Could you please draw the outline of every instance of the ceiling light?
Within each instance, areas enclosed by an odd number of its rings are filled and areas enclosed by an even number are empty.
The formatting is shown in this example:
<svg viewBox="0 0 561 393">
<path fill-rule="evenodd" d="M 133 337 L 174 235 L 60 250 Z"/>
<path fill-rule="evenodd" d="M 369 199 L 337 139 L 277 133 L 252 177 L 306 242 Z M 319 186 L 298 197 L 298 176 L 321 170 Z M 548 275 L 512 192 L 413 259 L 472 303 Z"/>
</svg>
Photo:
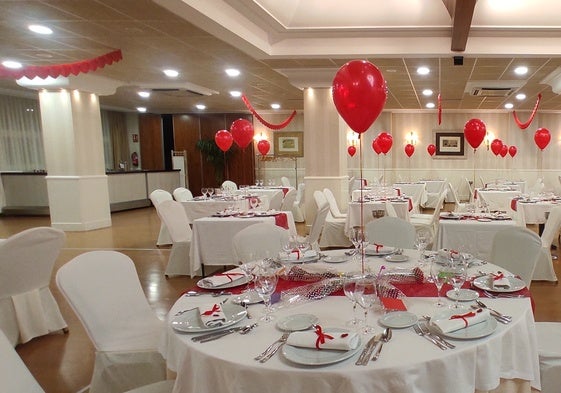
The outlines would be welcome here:
<svg viewBox="0 0 561 393">
<path fill-rule="evenodd" d="M 424 89 L 422 92 L 423 95 L 426 96 L 431 96 L 433 93 L 434 92 L 430 89 Z"/>
<path fill-rule="evenodd" d="M 242 93 L 239 91 L 230 91 L 230 95 L 233 97 L 241 97 Z"/>
<path fill-rule="evenodd" d="M 35 33 L 45 35 L 49 35 L 53 33 L 53 30 L 46 26 L 40 25 L 29 25 L 28 28 L 31 31 Z"/>
<path fill-rule="evenodd" d="M 280 104 L 276 103 L 272 103 L 271 106 L 272 109 L 280 109 L 281 105 L 280 107 Z"/>
<path fill-rule="evenodd" d="M 137 93 L 140 97 L 145 98 L 151 97 L 150 96 L 150 92 L 146 91 L 140 91 Z"/>
<path fill-rule="evenodd" d="M 430 69 L 428 67 L 424 66 L 417 68 L 417 73 L 421 75 L 426 75 L 430 73 Z"/>
<path fill-rule="evenodd" d="M 524 93 L 520 93 L 516 95 L 515 98 L 519 100 L 523 100 L 527 97 L 526 96 Z"/>
<path fill-rule="evenodd" d="M 206 109 L 206 106 L 203 104 L 197 104 L 196 107 L 198 110 L 202 110 Z"/>
<path fill-rule="evenodd" d="M 520 66 L 516 68 L 515 68 L 514 72 L 518 75 L 524 75 L 528 72 L 528 68 L 524 66 Z"/>
<path fill-rule="evenodd" d="M 240 75 L 240 71 L 237 69 L 230 68 L 225 70 L 226 74 L 231 77 L 236 77 Z"/>
<path fill-rule="evenodd" d="M 9 60 L 7 60 L 2 62 L 2 65 L 7 68 L 13 69 L 17 69 L 22 68 L 22 64 L 20 62 Z"/>
<path fill-rule="evenodd" d="M 175 70 L 171 69 L 165 69 L 167 70 L 163 70 L 163 72 L 166 76 L 171 77 L 177 77 L 179 74 L 179 72 Z"/>
<path fill-rule="evenodd" d="M 435 107 L 435 104 L 431 102 L 430 102 L 425 105 L 427 109 L 428 108 L 431 109 Z"/>
<path fill-rule="evenodd" d="M 136 107 L 137 111 L 143 113 L 147 111 L 147 108 L 145 107 L 137 107 L 137 109 Z"/>
<path fill-rule="evenodd" d="M 511 109 L 513 108 L 513 104 L 511 103 L 506 103 L 504 106 L 505 109 Z"/>
</svg>

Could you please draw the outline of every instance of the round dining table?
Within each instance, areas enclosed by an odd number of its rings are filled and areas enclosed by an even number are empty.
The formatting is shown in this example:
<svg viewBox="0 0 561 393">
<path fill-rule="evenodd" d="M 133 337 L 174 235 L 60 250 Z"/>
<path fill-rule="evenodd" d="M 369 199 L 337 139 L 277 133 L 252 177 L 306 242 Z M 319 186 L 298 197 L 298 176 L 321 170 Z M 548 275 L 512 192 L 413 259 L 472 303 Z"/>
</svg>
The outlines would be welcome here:
<svg viewBox="0 0 561 393">
<path fill-rule="evenodd" d="M 273 304 L 275 321 L 267 323 L 259 321 L 265 307 L 259 303 L 248 306 L 251 319 L 244 318 L 236 324 L 243 326 L 257 322 L 258 326 L 246 334 L 233 333 L 216 340 L 203 343 L 190 340 L 195 334 L 178 332 L 168 323 L 182 310 L 211 306 L 232 296 L 213 297 L 206 292 L 198 296 L 181 296 L 169 311 L 167 327 L 161 341 L 160 351 L 167 361 L 167 367 L 177 375 L 173 393 L 289 393 L 300 392 L 337 393 L 388 392 L 435 393 L 466 393 L 499 391 L 504 392 L 530 392 L 532 388 L 540 389 L 540 379 L 534 319 L 530 297 L 506 298 L 480 298 L 488 306 L 512 316 L 512 322 L 508 324 L 498 323 L 487 336 L 469 339 L 449 339 L 457 348 L 443 350 L 416 333 L 412 326 L 393 330 L 393 338 L 385 344 L 378 360 L 369 362 L 366 366 L 355 365 L 361 350 L 346 359 L 327 364 L 311 365 L 290 356 L 290 361 L 282 349 L 267 362 L 261 363 L 253 358 L 283 334 L 276 324 L 296 314 L 311 314 L 317 317 L 317 322 L 324 330 L 332 328 L 349 329 L 347 323 L 353 316 L 352 303 L 344 296 L 326 296 L 320 299 L 298 302 L 293 305 L 283 301 Z M 360 270 L 362 266 L 374 272 L 383 271 L 407 272 L 418 266 L 427 274 L 430 264 L 424 259 L 420 264 L 417 250 L 405 250 L 403 254 L 409 257 L 407 261 L 394 263 L 377 256 L 355 259 L 344 254 L 345 250 L 326 251 L 318 263 L 298 265 L 315 272 L 329 272 L 337 274 Z M 419 318 L 424 315 L 433 316 L 447 309 L 436 307 L 436 289 L 429 288 L 434 284 L 426 283 L 421 286 L 425 294 L 401 298 L 408 311 Z M 384 327 L 381 321 L 385 314 L 381 306 L 377 306 L 367 315 L 367 323 L 374 327 L 374 332 L 361 335 L 361 349 L 371 337 L 382 332 Z M 469 269 L 468 275 L 505 271 L 497 266 L 484 262 Z M 327 263 L 326 255 L 335 261 L 348 260 L 338 263 Z M 469 308 L 473 302 L 459 302 Z M 358 318 L 364 316 L 359 307 Z"/>
</svg>

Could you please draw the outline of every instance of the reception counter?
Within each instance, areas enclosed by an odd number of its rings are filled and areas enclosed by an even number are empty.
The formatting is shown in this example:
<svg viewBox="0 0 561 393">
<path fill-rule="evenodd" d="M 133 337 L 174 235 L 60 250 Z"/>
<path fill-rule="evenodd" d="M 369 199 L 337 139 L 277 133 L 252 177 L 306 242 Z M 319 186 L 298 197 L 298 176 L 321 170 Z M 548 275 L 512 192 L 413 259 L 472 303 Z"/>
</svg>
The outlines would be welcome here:
<svg viewBox="0 0 561 393">
<path fill-rule="evenodd" d="M 180 185 L 180 170 L 133 170 L 131 171 L 115 171 L 107 172 L 110 207 L 111 212 L 150 206 L 149 194 L 156 189 L 163 189 L 171 192 Z M 1 172 L 0 177 L 0 194 L 3 193 L 1 213 L 5 215 L 49 215 L 49 205 L 46 178 L 47 172 Z"/>
</svg>

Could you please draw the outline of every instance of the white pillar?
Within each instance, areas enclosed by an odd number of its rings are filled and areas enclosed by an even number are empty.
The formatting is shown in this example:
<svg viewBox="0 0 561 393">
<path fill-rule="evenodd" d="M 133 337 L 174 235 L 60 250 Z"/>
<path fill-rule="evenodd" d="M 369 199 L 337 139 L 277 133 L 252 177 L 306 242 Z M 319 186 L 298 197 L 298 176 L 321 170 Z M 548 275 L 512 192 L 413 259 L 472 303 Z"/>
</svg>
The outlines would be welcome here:
<svg viewBox="0 0 561 393">
<path fill-rule="evenodd" d="M 74 231 L 84 231 L 111 226 L 111 219 L 107 176 L 105 170 L 100 109 L 98 95 L 77 90 L 56 89 L 56 91 L 40 90 L 39 95 L 44 146 L 46 155 L 47 184 L 51 222 L 52 226 L 63 230 Z"/>
</svg>

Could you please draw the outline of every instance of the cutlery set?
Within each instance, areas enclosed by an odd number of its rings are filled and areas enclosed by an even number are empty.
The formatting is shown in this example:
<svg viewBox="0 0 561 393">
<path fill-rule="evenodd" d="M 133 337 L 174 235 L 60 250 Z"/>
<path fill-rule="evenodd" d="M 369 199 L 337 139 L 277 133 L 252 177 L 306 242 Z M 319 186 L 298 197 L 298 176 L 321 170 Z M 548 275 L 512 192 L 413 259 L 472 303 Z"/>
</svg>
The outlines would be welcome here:
<svg viewBox="0 0 561 393">
<path fill-rule="evenodd" d="M 192 341 L 196 342 L 200 342 L 202 343 L 215 340 L 238 331 L 240 334 L 244 335 L 248 333 L 259 324 L 255 323 L 254 324 L 243 326 L 235 327 L 224 330 L 219 331 L 197 336 L 191 338 Z"/>
<path fill-rule="evenodd" d="M 423 337 L 438 347 L 443 350 L 450 349 L 454 349 L 456 346 L 449 342 L 439 335 L 430 331 L 427 325 L 422 323 L 418 323 L 413 326 L 414 330 L 419 336 Z"/>
<path fill-rule="evenodd" d="M 357 365 L 366 366 L 370 360 L 375 361 L 379 358 L 382 348 L 383 344 L 388 342 L 392 337 L 392 332 L 391 328 L 386 328 L 382 333 L 378 334 L 373 337 L 368 341 L 359 357 L 355 363 Z M 369 357 L 374 353 L 372 359 Z"/>
<path fill-rule="evenodd" d="M 261 363 L 264 363 L 270 359 L 286 342 L 287 341 L 290 334 L 291 333 L 284 333 L 279 339 L 274 342 L 264 351 L 260 354 L 253 358 Z"/>
<path fill-rule="evenodd" d="M 510 323 L 512 321 L 512 317 L 508 315 L 503 314 L 491 308 L 487 307 L 487 305 L 482 302 L 478 300 L 476 300 L 477 306 L 475 305 L 470 306 L 474 309 L 479 308 L 485 308 L 489 310 L 491 315 L 492 316 L 499 322 L 506 324 Z"/>
</svg>

